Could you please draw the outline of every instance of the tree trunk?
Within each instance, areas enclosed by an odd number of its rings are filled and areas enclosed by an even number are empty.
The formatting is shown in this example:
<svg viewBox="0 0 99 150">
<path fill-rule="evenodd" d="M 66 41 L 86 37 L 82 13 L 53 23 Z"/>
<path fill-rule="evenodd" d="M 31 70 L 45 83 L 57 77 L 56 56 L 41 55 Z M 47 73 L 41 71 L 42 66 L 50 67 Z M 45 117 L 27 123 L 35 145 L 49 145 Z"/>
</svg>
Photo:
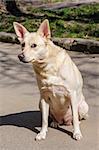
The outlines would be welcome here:
<svg viewBox="0 0 99 150">
<path fill-rule="evenodd" d="M 2 0 L 2 2 L 1 3 L 3 8 L 8 12 L 13 15 L 18 16 L 22 15 L 22 13 L 18 7 L 16 3 L 18 1 L 16 0 Z"/>
</svg>

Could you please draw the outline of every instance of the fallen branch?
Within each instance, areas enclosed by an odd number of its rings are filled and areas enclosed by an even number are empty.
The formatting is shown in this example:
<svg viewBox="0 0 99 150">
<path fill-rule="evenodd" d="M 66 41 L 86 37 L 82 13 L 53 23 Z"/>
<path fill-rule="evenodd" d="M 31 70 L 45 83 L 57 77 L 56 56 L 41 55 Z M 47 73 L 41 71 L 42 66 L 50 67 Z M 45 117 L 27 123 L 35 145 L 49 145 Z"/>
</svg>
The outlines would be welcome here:
<svg viewBox="0 0 99 150">
<path fill-rule="evenodd" d="M 72 51 L 76 51 L 90 53 L 98 53 L 99 55 L 99 41 L 92 40 L 88 39 L 72 38 L 52 38 L 52 40 L 56 45 L 61 46 L 61 47 L 66 49 L 67 50 Z M 15 43 L 19 44 L 19 40 L 18 42 L 16 35 L 11 33 L 0 32 L 0 41 L 3 42 L 11 43 Z"/>
<path fill-rule="evenodd" d="M 88 39 L 72 38 L 53 38 L 53 42 L 58 45 L 66 49 L 67 50 L 72 51 L 76 51 L 90 53 L 99 53 L 99 41 L 92 40 Z"/>
<path fill-rule="evenodd" d="M 97 0 L 89 0 L 91 1 L 87 0 L 86 1 L 74 2 L 61 2 L 49 4 L 45 4 L 34 6 L 38 8 L 43 8 L 47 10 L 53 10 L 60 9 L 68 7 L 76 7 L 81 5 L 85 5 L 93 3 L 98 3 L 99 1 Z"/>
</svg>

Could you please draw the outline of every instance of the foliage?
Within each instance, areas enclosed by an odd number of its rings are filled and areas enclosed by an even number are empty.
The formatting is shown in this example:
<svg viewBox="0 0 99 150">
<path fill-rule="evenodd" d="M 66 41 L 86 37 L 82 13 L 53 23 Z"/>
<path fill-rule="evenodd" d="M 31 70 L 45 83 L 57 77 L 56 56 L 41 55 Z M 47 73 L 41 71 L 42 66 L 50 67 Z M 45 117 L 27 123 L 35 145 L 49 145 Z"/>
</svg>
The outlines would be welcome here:
<svg viewBox="0 0 99 150">
<path fill-rule="evenodd" d="M 94 5 L 89 5 L 72 8 L 66 8 L 54 11 L 50 10 L 39 9 L 30 7 L 28 7 L 27 12 L 28 10 L 28 14 L 23 14 L 19 16 L 14 16 L 10 14 L 1 13 L 0 16 L 0 21 L 1 19 L 0 26 L 0 31 L 13 32 L 14 32 L 13 26 L 13 22 L 16 21 L 21 23 L 30 31 L 36 31 L 40 24 L 45 18 L 49 19 L 51 29 L 52 33 L 52 36 L 59 37 L 70 37 L 89 38 L 94 38 L 98 40 L 99 38 L 99 4 L 92 4 Z"/>
</svg>

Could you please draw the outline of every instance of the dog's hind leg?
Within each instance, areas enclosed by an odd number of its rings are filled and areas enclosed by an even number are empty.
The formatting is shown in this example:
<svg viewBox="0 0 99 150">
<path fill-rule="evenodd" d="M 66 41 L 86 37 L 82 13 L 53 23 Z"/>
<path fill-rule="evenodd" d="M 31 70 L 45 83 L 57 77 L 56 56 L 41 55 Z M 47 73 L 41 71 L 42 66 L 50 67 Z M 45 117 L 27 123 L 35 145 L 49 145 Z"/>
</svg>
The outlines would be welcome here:
<svg viewBox="0 0 99 150">
<path fill-rule="evenodd" d="M 42 127 L 40 133 L 37 134 L 36 139 L 37 140 L 41 140 L 46 138 L 46 134 L 48 130 L 47 131 L 48 126 L 48 122 L 49 108 L 49 104 L 47 103 L 46 102 L 43 98 L 40 102 L 41 107 L 40 105 L 42 113 Z"/>
<path fill-rule="evenodd" d="M 79 118 L 80 120 L 85 119 L 89 118 L 88 117 L 88 112 L 89 108 L 87 103 L 86 102 L 84 97 L 82 93 L 81 95 L 81 100 L 78 107 Z"/>
</svg>

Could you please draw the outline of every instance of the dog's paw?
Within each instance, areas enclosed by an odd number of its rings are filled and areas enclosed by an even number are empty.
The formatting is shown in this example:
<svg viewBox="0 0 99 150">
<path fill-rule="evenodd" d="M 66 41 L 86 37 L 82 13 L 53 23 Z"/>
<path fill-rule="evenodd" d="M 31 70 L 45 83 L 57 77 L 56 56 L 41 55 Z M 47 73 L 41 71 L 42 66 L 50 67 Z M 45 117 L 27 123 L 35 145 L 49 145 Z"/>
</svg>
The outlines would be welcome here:
<svg viewBox="0 0 99 150">
<path fill-rule="evenodd" d="M 50 123 L 50 126 L 53 128 L 58 128 L 59 124 L 57 122 L 53 121 Z"/>
<path fill-rule="evenodd" d="M 82 137 L 82 135 L 80 131 L 78 132 L 74 132 L 73 134 L 73 138 L 76 140 L 80 140 Z"/>
<path fill-rule="evenodd" d="M 46 132 L 40 131 L 42 132 L 38 133 L 35 139 L 36 140 L 42 140 L 46 139 Z"/>
<path fill-rule="evenodd" d="M 80 114 L 80 120 L 85 120 L 89 118 L 89 117 L 88 113 L 84 114 Z"/>
</svg>

